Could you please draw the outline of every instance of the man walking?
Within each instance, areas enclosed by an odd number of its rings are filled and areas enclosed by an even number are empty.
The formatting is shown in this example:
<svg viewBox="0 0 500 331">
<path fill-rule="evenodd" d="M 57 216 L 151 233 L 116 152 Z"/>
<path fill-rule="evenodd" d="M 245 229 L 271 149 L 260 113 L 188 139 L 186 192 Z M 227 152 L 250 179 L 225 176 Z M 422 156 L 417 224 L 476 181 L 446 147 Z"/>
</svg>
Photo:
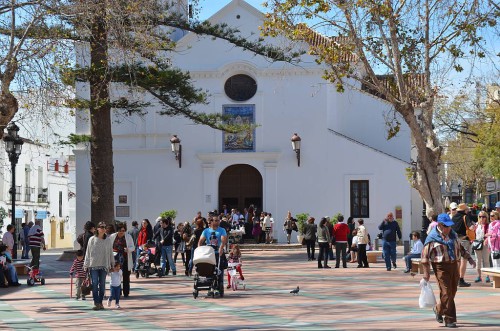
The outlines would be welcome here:
<svg viewBox="0 0 500 331">
<path fill-rule="evenodd" d="M 208 245 L 214 248 L 217 264 L 218 266 L 220 257 L 224 254 L 224 248 L 227 242 L 227 235 L 226 230 L 219 226 L 219 221 L 220 221 L 218 217 L 213 217 L 209 227 L 203 230 L 198 243 L 198 246 Z M 222 269 L 219 275 L 219 281 L 223 288 L 224 271 Z"/>
<path fill-rule="evenodd" d="M 396 262 L 396 236 L 401 240 L 402 236 L 401 231 L 398 223 L 394 219 L 392 212 L 389 212 L 385 220 L 380 224 L 378 228 L 382 231 L 383 247 L 383 252 L 387 271 L 391 271 L 391 260 L 392 262 L 392 266 L 394 269 L 397 267 Z"/>
<path fill-rule="evenodd" d="M 340 259 L 342 259 L 343 268 L 347 268 L 346 252 L 347 250 L 347 237 L 350 231 L 348 225 L 344 223 L 344 218 L 341 214 L 338 218 L 338 223 L 334 225 L 333 231 L 335 240 L 336 256 L 336 264 L 335 268 L 339 268 L 340 263 Z"/>
<path fill-rule="evenodd" d="M 458 235 L 458 239 L 460 243 L 469 254 L 471 254 L 471 245 L 470 240 L 472 239 L 467 236 L 467 228 L 474 228 L 474 223 L 467 214 L 468 206 L 464 203 L 458 204 L 457 213 L 451 217 L 453 222 L 452 228 L 456 233 Z M 459 287 L 470 287 L 471 283 L 466 282 L 464 278 L 467 266 L 467 259 L 463 258 L 460 260 L 459 279 Z"/>
<path fill-rule="evenodd" d="M 458 267 L 460 259 L 466 259 L 475 269 L 476 263 L 460 243 L 457 233 L 454 232 L 451 227 L 454 223 L 447 213 L 438 215 L 438 225 L 432 229 L 426 239 L 425 243 L 421 256 L 421 261 L 423 268 L 423 279 L 429 282 L 430 276 L 430 267 L 432 266 L 434 272 L 440 289 L 440 303 L 433 307 L 436 319 L 438 323 L 443 323 L 443 315 L 446 328 L 456 328 L 456 309 L 454 299 L 457 291 L 458 277 L 459 279 Z"/>
<path fill-rule="evenodd" d="M 169 216 L 165 219 L 161 219 L 161 228 L 155 234 L 155 238 L 161 246 L 161 269 L 162 275 L 168 275 L 167 262 L 168 260 L 169 268 L 171 269 L 174 276 L 176 275 L 176 267 L 172 257 L 173 245 L 174 229 L 172 225 L 172 220 Z"/>
</svg>

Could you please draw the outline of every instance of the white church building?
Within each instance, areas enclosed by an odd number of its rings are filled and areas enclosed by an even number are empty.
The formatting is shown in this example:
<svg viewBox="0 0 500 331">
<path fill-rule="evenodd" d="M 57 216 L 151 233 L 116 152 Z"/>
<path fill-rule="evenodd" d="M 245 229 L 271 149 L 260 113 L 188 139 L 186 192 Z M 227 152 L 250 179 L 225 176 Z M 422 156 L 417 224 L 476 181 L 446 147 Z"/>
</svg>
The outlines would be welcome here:
<svg viewBox="0 0 500 331">
<path fill-rule="evenodd" d="M 134 116 L 113 125 L 113 147 L 115 182 L 115 214 L 117 220 L 130 222 L 147 218 L 154 222 L 161 211 L 177 209 L 176 223 L 192 220 L 197 211 L 219 210 L 223 204 L 241 210 L 253 203 L 259 211 L 271 212 L 275 221 L 274 236 L 280 242 L 287 242 L 281 226 L 288 210 L 293 214 L 308 213 L 317 219 L 340 212 L 346 217 L 363 218 L 373 239 L 378 232 L 377 227 L 388 212 L 392 211 L 401 222 L 404 238 L 413 230 L 420 230 L 422 202 L 407 181 L 405 171 L 410 161 L 411 139 L 409 129 L 404 124 L 396 137 L 388 141 L 385 116 L 390 110 L 390 104 L 360 89 L 348 89 L 343 93 L 337 92 L 335 86 L 322 79 L 324 69 L 306 54 L 298 65 L 270 61 L 247 51 L 243 51 L 224 41 L 187 33 L 178 40 L 178 51 L 173 55 L 172 64 L 190 73 L 196 86 L 209 92 L 209 104 L 197 106 L 196 111 L 219 112 L 234 116 L 234 120 L 258 124 L 254 131 L 233 135 L 195 124 L 184 118 L 159 115 L 160 106 L 152 107 L 144 117 Z M 244 37 L 256 38 L 264 18 L 262 13 L 242 0 L 234 0 L 208 19 L 214 23 L 226 23 L 239 29 Z M 90 155 L 88 147 L 83 145 L 75 148 L 76 166 L 76 205 L 77 233 L 90 218 Z M 182 151 L 180 163 L 172 152 L 170 140 L 174 134 L 181 140 Z M 89 122 L 83 118 L 76 118 L 76 134 L 90 134 Z M 292 149 L 291 137 L 295 133 L 301 138 L 300 155 Z M 80 96 L 88 96 L 88 85 L 79 83 L 77 89 Z"/>
</svg>

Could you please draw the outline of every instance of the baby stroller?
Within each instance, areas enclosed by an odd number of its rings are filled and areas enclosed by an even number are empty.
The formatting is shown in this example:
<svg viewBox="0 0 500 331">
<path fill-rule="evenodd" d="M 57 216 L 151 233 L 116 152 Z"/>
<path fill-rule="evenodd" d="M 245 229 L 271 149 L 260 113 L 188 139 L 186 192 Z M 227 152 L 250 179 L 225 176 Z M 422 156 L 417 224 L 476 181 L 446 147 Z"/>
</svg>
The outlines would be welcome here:
<svg viewBox="0 0 500 331">
<path fill-rule="evenodd" d="M 140 276 L 147 278 L 151 275 L 158 274 L 159 277 L 162 277 L 161 268 L 158 267 L 156 263 L 158 255 L 160 254 L 160 250 L 153 244 L 147 244 L 142 250 L 137 258 L 137 268 L 135 274 L 137 279 Z"/>
<path fill-rule="evenodd" d="M 208 295 L 214 298 L 218 292 L 220 297 L 224 297 L 223 275 L 216 263 L 215 252 L 212 246 L 200 246 L 195 249 L 193 257 L 193 262 L 195 270 L 193 296 L 196 299 L 200 290 L 208 290 Z"/>
<path fill-rule="evenodd" d="M 30 266 L 26 266 L 28 273 L 27 285 L 32 286 L 36 284 L 34 283 L 40 283 L 41 285 L 45 285 L 45 279 L 42 274 L 42 273 L 39 268 L 35 268 Z"/>
<path fill-rule="evenodd" d="M 240 285 L 241 287 L 242 285 L 243 289 L 246 289 L 246 285 L 244 281 L 245 280 L 242 280 L 239 273 L 237 269 L 238 266 L 241 266 L 241 263 L 237 262 L 229 262 L 227 272 L 230 277 L 230 284 L 229 284 L 233 290 L 233 291 L 237 290 Z"/>
</svg>

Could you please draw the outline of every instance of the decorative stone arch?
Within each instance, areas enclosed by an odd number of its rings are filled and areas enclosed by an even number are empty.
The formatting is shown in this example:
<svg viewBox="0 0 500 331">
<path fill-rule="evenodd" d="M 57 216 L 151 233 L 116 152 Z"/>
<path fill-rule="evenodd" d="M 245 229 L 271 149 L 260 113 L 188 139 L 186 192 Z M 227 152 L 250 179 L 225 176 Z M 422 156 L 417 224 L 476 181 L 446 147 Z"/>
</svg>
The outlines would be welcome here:
<svg viewBox="0 0 500 331">
<path fill-rule="evenodd" d="M 219 177 L 218 188 L 218 198 L 219 196 L 218 207 L 220 211 L 224 203 L 229 208 L 237 208 L 241 212 L 251 204 L 255 205 L 260 211 L 263 205 L 263 179 L 261 173 L 253 166 L 246 164 L 235 164 L 227 167 L 222 171 Z"/>
</svg>

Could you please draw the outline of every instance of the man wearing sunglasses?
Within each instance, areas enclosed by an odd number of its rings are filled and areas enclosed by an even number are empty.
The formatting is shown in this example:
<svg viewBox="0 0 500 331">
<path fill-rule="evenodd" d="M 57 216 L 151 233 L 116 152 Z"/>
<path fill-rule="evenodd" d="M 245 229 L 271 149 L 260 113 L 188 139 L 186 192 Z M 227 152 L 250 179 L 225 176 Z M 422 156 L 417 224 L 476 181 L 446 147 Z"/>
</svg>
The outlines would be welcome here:
<svg viewBox="0 0 500 331">
<path fill-rule="evenodd" d="M 429 282 L 430 276 L 430 267 L 432 266 L 434 272 L 440 289 L 440 303 L 433 307 L 436 319 L 440 323 L 445 322 L 445 326 L 449 328 L 456 328 L 456 311 L 454 299 L 457 291 L 459 280 L 459 272 L 458 268 L 461 258 L 466 259 L 475 269 L 476 263 L 460 243 L 457 233 L 450 228 L 454 223 L 450 218 L 448 214 L 444 213 L 437 216 L 437 220 L 438 224 L 431 231 L 427 237 L 422 251 L 421 260 L 423 267 L 423 279 Z"/>
</svg>

